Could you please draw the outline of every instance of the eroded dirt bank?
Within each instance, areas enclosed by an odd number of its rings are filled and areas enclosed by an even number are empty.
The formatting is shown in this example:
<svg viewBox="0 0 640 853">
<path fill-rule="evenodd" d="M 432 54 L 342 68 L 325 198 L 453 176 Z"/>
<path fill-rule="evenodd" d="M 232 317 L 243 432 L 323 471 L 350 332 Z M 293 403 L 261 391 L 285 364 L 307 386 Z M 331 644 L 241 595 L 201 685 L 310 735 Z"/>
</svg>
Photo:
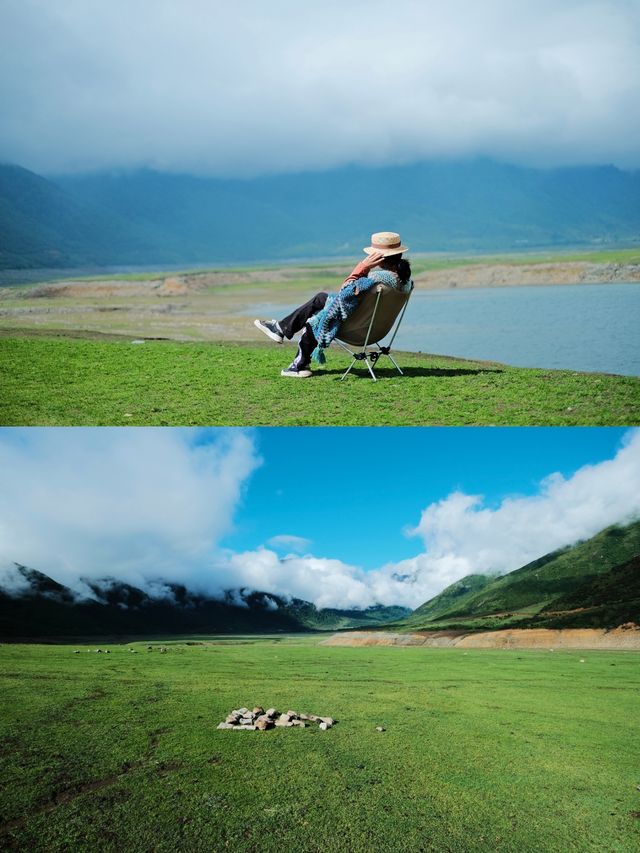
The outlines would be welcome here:
<svg viewBox="0 0 640 853">
<path fill-rule="evenodd" d="M 640 282 L 640 264 L 606 263 L 580 262 L 559 262 L 520 264 L 478 264 L 434 270 L 428 270 L 415 276 L 416 286 L 421 289 L 466 288 L 587 283 Z"/>
<path fill-rule="evenodd" d="M 640 627 L 629 625 L 610 630 L 598 629 L 508 629 L 489 632 L 467 633 L 458 631 L 420 632 L 405 634 L 387 632 L 359 631 L 339 633 L 323 641 L 322 645 L 341 646 L 409 646 L 454 647 L 487 649 L 506 648 L 526 648 L 616 650 L 640 650 Z"/>
</svg>

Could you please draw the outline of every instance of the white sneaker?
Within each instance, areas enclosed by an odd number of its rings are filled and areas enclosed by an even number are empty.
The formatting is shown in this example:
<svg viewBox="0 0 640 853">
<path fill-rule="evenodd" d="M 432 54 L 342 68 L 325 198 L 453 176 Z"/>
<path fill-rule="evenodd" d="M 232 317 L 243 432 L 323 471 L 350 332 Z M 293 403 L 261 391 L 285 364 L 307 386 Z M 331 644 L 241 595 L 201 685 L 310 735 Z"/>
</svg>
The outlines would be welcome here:
<svg viewBox="0 0 640 853">
<path fill-rule="evenodd" d="M 281 371 L 281 376 L 296 378 L 309 378 L 312 376 L 312 372 L 307 368 L 300 368 L 296 366 L 294 361 L 289 367 Z"/>
<path fill-rule="evenodd" d="M 278 343 L 283 343 L 284 336 L 281 331 L 279 325 L 276 320 L 268 321 L 264 321 L 256 319 L 253 324 L 272 340 Z"/>
</svg>

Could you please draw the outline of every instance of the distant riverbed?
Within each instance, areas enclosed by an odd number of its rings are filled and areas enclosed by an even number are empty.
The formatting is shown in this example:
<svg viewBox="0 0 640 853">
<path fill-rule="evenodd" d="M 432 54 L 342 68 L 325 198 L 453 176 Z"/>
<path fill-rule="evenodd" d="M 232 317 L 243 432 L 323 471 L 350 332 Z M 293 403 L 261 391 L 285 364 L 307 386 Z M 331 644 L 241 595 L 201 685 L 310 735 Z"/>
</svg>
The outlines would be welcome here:
<svg viewBox="0 0 640 853">
<path fill-rule="evenodd" d="M 640 285 L 632 283 L 592 284 L 437 290 L 414 292 L 395 344 L 398 350 L 418 351 L 507 363 L 514 366 L 564 369 L 640 376 Z M 280 318 L 295 306 L 262 304 L 245 313 Z"/>
</svg>

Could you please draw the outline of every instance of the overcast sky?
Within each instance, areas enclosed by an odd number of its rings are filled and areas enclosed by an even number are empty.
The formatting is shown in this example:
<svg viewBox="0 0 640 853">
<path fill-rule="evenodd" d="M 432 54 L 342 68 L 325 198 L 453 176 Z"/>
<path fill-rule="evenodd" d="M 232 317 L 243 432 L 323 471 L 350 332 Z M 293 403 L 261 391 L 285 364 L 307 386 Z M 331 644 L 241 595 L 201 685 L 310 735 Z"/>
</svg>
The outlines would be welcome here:
<svg viewBox="0 0 640 853">
<path fill-rule="evenodd" d="M 45 173 L 148 166 L 164 170 L 216 175 L 235 175 L 328 168 L 345 164 L 394 164 L 430 158 L 484 155 L 513 162 L 546 166 L 601 163 L 640 167 L 640 0 L 395 0 L 327 0 L 313 4 L 289 0 L 222 2 L 211 0 L 0 0 L 0 158 Z"/>
<path fill-rule="evenodd" d="M 167 581 L 214 594 L 240 586 L 310 600 L 319 606 L 364 607 L 378 603 L 416 607 L 468 573 L 509 572 L 554 549 L 590 537 L 608 525 L 640 517 L 640 430 L 536 429 L 444 430 L 361 429 L 299 430 L 85 429 L 0 429 L 0 585 L 13 588 L 12 561 L 25 564 L 81 591 L 80 578 L 116 577 L 158 595 Z M 340 466 L 324 466 L 331 476 L 316 476 L 318 458 L 344 459 L 346 445 L 349 450 L 349 492 L 342 495 Z M 370 461 L 385 457 L 385 473 Z"/>
</svg>

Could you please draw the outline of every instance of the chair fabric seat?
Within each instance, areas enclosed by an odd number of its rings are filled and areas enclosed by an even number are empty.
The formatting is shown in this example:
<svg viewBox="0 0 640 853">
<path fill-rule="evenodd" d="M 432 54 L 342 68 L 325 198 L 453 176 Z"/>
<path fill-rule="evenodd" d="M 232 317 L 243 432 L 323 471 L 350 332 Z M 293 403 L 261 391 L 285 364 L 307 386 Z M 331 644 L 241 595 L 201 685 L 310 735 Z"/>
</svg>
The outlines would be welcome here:
<svg viewBox="0 0 640 853">
<path fill-rule="evenodd" d="M 369 327 L 379 293 L 381 294 L 375 319 L 369 335 L 368 344 L 375 344 L 386 336 L 390 332 L 397 317 L 411 295 L 411 290 L 404 292 L 384 284 L 380 284 L 366 293 L 356 311 L 341 325 L 337 335 L 339 340 L 351 346 L 359 347 L 365 344 Z"/>
</svg>

